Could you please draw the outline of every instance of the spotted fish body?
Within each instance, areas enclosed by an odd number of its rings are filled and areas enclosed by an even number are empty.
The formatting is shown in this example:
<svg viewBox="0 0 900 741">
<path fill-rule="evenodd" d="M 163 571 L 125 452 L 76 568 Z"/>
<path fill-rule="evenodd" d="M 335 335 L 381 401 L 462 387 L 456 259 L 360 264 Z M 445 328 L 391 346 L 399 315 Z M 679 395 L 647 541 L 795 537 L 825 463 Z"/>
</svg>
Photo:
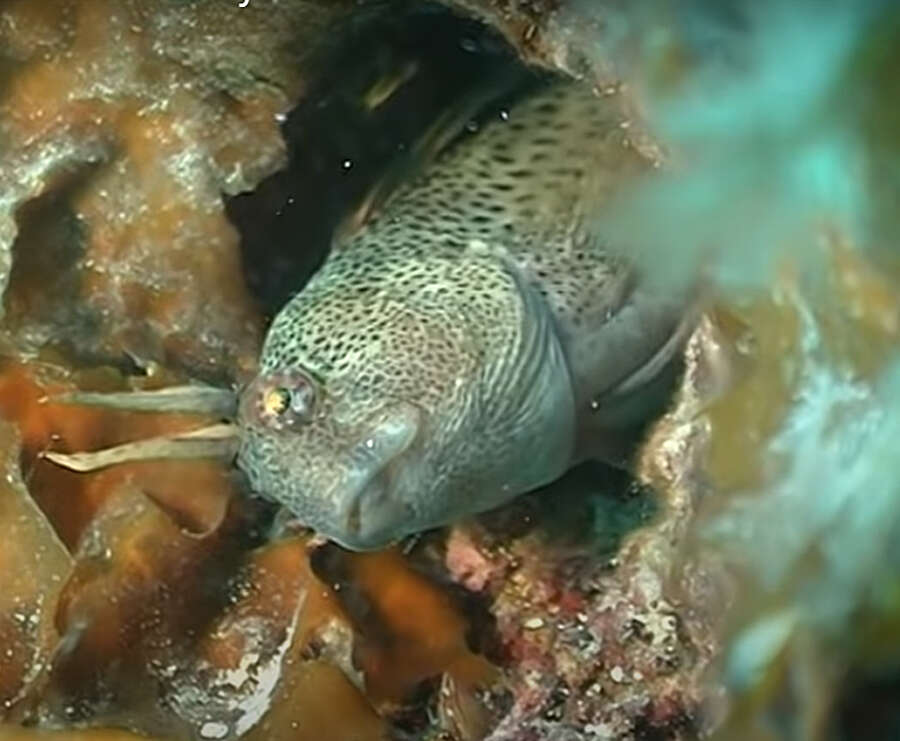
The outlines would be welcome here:
<svg viewBox="0 0 900 741">
<path fill-rule="evenodd" d="M 639 391 L 674 352 L 683 305 L 680 298 L 647 291 L 626 258 L 605 246 L 590 216 L 625 182 L 653 167 L 628 141 L 619 95 L 599 96 L 579 84 L 565 82 L 546 87 L 447 152 L 356 233 L 336 243 L 321 269 L 275 318 L 262 349 L 260 373 L 242 394 L 239 416 L 242 442 L 238 460 L 256 490 L 284 505 L 298 520 L 351 549 L 378 548 L 409 534 L 488 509 L 553 480 L 578 461 L 597 452 L 592 442 L 620 426 L 615 401 Z"/>
</svg>

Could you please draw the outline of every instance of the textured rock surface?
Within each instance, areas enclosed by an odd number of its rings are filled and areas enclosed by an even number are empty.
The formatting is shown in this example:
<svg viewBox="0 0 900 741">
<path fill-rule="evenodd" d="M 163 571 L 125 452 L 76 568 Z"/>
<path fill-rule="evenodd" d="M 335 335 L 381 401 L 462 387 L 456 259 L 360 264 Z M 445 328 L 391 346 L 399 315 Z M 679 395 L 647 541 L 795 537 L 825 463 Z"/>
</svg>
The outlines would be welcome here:
<svg viewBox="0 0 900 741">
<path fill-rule="evenodd" d="M 49 667 L 50 658 L 58 639 L 53 613 L 60 591 L 72 568 L 70 556 L 29 495 L 18 467 L 19 440 L 14 427 L 4 422 L 0 431 L 2 439 L 4 478 L 0 500 L 0 520 L 3 524 L 4 537 L 0 559 L 4 588 L 0 594 L 0 689 L 0 704 L 4 714 L 40 687 Z"/>
<path fill-rule="evenodd" d="M 261 324 L 242 282 L 238 236 L 224 215 L 223 195 L 246 191 L 284 162 L 285 152 L 277 121 L 295 102 L 303 88 L 304 63 L 341 11 L 341 3 L 255 1 L 245 8 L 226 2 L 126 2 L 54 0 L 46 3 L 11 2 L 0 8 L 0 41 L 7 78 L 0 100 L 0 287 L 7 288 L 11 269 L 23 274 L 6 295 L 8 322 L 21 349 L 34 349 L 50 341 L 76 343 L 79 355 L 121 356 L 124 352 L 227 381 L 253 365 Z"/>
<path fill-rule="evenodd" d="M 705 323 L 689 344 L 686 377 L 673 410 L 656 425 L 644 450 L 639 477 L 661 493 L 660 511 L 654 516 L 651 490 L 621 481 L 605 490 L 573 495 L 551 490 L 534 496 L 562 497 L 572 519 L 563 529 L 537 500 L 525 535 L 510 537 L 506 529 L 454 530 L 447 544 L 446 566 L 462 584 L 488 595 L 507 661 L 514 702 L 508 714 L 489 738 L 496 740 L 526 738 L 695 738 L 707 723 L 701 711 L 711 691 L 703 677 L 716 653 L 723 597 L 718 574 L 699 561 L 684 559 L 684 546 L 701 490 L 698 465 L 708 439 L 708 426 L 698 410 L 721 381 L 722 339 L 711 323 Z M 580 511 L 593 531 L 587 539 L 572 537 Z M 616 509 L 635 513 L 615 525 L 608 514 Z M 617 535 L 602 547 L 601 527 Z M 573 482 L 576 492 L 585 483 Z"/>
</svg>

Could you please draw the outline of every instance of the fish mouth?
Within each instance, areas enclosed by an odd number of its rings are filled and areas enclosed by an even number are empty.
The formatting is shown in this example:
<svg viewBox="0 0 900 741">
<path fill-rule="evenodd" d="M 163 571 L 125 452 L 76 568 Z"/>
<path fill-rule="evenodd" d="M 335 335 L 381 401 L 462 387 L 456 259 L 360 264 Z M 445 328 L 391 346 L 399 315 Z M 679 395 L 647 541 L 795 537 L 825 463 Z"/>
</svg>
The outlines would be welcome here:
<svg viewBox="0 0 900 741">
<path fill-rule="evenodd" d="M 369 472 L 359 483 L 355 492 L 348 496 L 344 493 L 346 503 L 337 517 L 336 529 L 328 536 L 346 548 L 357 551 L 375 550 L 387 547 L 406 535 L 412 519 L 412 508 L 396 496 L 395 485 L 397 464 L 402 465 L 402 455 L 383 463 Z"/>
<path fill-rule="evenodd" d="M 405 536 L 415 518 L 414 507 L 404 498 L 406 471 L 410 459 L 409 452 L 419 435 L 421 414 L 417 408 L 406 404 L 392 410 L 378 424 L 372 433 L 349 450 L 350 465 L 348 473 L 331 500 L 341 503 L 329 537 L 351 550 L 373 550 L 385 547 Z"/>
<path fill-rule="evenodd" d="M 340 531 L 327 536 L 347 550 L 359 552 L 377 551 L 390 547 L 399 541 L 408 533 L 397 528 L 395 523 L 402 518 L 403 510 L 397 507 L 390 515 L 384 511 L 390 507 L 380 504 L 377 511 L 373 512 L 354 505 L 348 513 L 348 520 Z"/>
</svg>

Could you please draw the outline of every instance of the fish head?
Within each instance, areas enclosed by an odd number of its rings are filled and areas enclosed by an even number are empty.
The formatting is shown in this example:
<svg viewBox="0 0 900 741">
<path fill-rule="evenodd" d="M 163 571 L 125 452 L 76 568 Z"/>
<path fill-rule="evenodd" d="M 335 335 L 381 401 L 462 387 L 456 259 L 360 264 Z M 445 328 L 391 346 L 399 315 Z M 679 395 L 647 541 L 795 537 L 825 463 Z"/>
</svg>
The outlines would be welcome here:
<svg viewBox="0 0 900 741">
<path fill-rule="evenodd" d="M 256 491 L 284 506 L 304 525 L 352 550 L 368 550 L 385 546 L 406 535 L 453 518 L 443 507 L 434 453 L 447 448 L 442 438 L 456 411 L 464 408 L 478 362 L 459 328 L 439 317 L 431 301 L 415 303 L 404 298 L 354 290 L 353 281 L 318 281 L 291 301 L 274 320 L 262 351 L 260 373 L 242 393 L 239 408 L 241 443 L 238 461 Z"/>
<path fill-rule="evenodd" d="M 380 405 L 366 404 L 372 397 L 357 385 L 348 391 L 314 376 L 299 366 L 263 372 L 243 392 L 239 413 L 242 435 L 239 462 L 259 492 L 283 505 L 305 525 L 351 549 L 366 550 L 386 546 L 403 534 L 397 524 L 414 520 L 414 508 L 407 489 L 417 478 L 417 446 L 425 419 L 423 411 L 413 403 L 396 399 Z M 346 414 L 350 406 L 355 406 L 358 414 Z"/>
<path fill-rule="evenodd" d="M 242 433 L 238 462 L 256 492 L 285 506 L 300 523 L 352 550 L 380 549 L 412 533 L 440 526 L 486 509 L 560 473 L 568 459 L 572 439 L 567 429 L 548 428 L 548 420 L 562 419 L 561 426 L 570 425 L 571 394 L 560 354 L 546 358 L 549 336 L 545 326 L 538 339 L 512 279 L 505 282 L 511 295 L 496 297 L 481 317 L 477 305 L 485 302 L 484 277 L 476 283 L 483 298 L 465 296 L 462 286 L 445 291 L 425 279 L 419 284 L 406 273 L 403 295 L 354 294 L 353 281 L 329 281 L 329 291 L 308 286 L 276 317 L 263 349 L 259 374 L 242 393 L 238 417 Z"/>
</svg>

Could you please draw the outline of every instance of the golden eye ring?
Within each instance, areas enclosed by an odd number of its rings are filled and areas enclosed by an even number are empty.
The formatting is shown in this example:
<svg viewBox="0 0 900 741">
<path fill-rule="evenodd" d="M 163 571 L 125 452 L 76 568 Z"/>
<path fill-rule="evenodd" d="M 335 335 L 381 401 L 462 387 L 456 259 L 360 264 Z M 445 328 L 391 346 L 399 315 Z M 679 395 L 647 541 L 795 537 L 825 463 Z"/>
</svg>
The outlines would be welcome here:
<svg viewBox="0 0 900 741">
<path fill-rule="evenodd" d="M 242 407 L 245 418 L 276 431 L 286 431 L 310 423 L 313 417 L 318 394 L 317 386 L 310 377 L 299 369 L 288 369 L 275 371 L 258 376 L 242 394 Z"/>
<path fill-rule="evenodd" d="M 290 408 L 291 398 L 291 394 L 289 390 L 283 387 L 277 387 L 268 389 L 264 392 L 262 400 L 262 409 L 265 414 L 273 416 L 281 416 Z"/>
</svg>

